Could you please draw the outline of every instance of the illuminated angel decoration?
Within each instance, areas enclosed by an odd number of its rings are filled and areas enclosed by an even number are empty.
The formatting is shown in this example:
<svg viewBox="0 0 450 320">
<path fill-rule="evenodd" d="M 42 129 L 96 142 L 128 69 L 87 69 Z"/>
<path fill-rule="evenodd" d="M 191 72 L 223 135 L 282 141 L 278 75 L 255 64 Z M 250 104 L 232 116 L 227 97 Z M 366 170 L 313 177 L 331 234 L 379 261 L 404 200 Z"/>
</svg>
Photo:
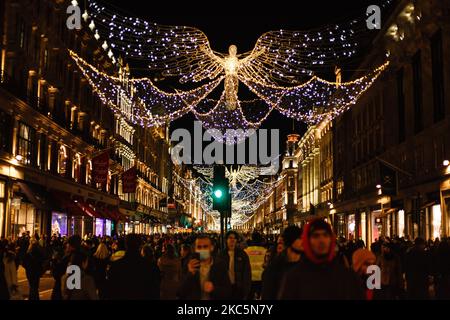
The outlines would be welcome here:
<svg viewBox="0 0 450 320">
<path fill-rule="evenodd" d="M 123 54 L 128 60 L 143 60 L 148 66 L 150 72 L 156 72 L 166 77 L 176 77 L 181 84 L 199 84 L 199 88 L 189 91 L 175 89 L 176 93 L 168 93 L 158 89 L 150 79 L 131 79 L 135 93 L 129 92 L 128 97 L 134 106 L 134 119 L 143 126 L 159 125 L 162 121 L 173 120 L 191 111 L 207 127 L 223 130 L 227 128 L 240 128 L 251 129 L 258 128 L 274 108 L 289 117 L 309 123 L 314 123 L 325 117 L 333 117 L 344 111 L 356 101 L 364 91 L 368 89 L 386 67 L 386 63 L 352 82 L 329 82 L 317 76 L 314 71 L 333 70 L 338 61 L 353 56 L 363 32 L 367 31 L 362 19 L 309 31 L 291 31 L 281 30 L 264 33 L 257 41 L 252 51 L 240 53 L 235 45 L 230 46 L 227 54 L 214 51 L 211 47 L 207 36 L 197 28 L 182 26 L 167 26 L 148 22 L 142 19 L 123 16 L 93 1 L 89 0 L 89 26 L 95 33 L 95 38 L 100 41 L 112 60 L 116 61 L 113 52 Z M 114 77 L 95 72 L 93 67 L 79 57 L 72 54 L 85 75 L 91 78 L 90 84 L 104 96 L 118 94 L 121 89 L 110 89 L 118 83 Z M 241 82 L 264 104 L 263 108 L 252 108 L 249 102 L 239 101 L 238 90 Z M 223 92 L 219 100 L 207 99 L 208 95 L 223 81 Z M 99 32 L 104 32 L 107 40 L 101 39 Z M 99 85 L 99 80 L 108 85 Z"/>
<path fill-rule="evenodd" d="M 258 39 L 254 48 L 251 52 L 238 54 L 238 48 L 234 45 L 230 45 L 227 55 L 213 51 L 206 35 L 200 30 L 192 27 L 178 26 L 168 26 L 152 23 L 136 18 L 123 17 L 91 0 L 90 6 L 94 20 L 93 26 L 102 26 L 108 33 L 108 37 L 114 50 L 122 53 L 129 58 L 149 61 L 150 70 L 160 71 L 164 76 L 179 77 L 181 83 L 196 82 L 215 79 L 224 75 L 224 89 L 228 109 L 233 110 L 237 107 L 239 81 L 253 80 L 266 84 L 275 84 L 279 81 L 291 83 L 296 83 L 301 75 L 312 75 L 311 68 L 318 66 L 325 67 L 332 67 L 338 59 L 353 56 L 357 45 L 358 29 L 358 21 L 352 21 L 343 26 L 338 25 L 325 27 L 321 29 L 306 32 L 281 30 L 267 32 Z"/>
</svg>

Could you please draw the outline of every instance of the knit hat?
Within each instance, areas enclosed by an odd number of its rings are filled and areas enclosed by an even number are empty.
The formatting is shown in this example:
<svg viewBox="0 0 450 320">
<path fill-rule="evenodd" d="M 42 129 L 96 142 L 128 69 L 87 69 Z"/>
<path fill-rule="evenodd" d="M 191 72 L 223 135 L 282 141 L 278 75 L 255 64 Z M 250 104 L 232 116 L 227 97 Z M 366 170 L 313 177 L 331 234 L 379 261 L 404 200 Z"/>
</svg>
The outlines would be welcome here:
<svg viewBox="0 0 450 320">
<path fill-rule="evenodd" d="M 353 269 L 356 272 L 358 272 L 366 261 L 371 260 L 375 261 L 376 259 L 374 253 L 366 249 L 358 249 L 354 252 L 352 257 Z"/>
<path fill-rule="evenodd" d="M 285 247 L 290 247 L 297 239 L 301 239 L 302 233 L 302 229 L 296 226 L 288 226 L 284 231 L 282 235 Z"/>
</svg>

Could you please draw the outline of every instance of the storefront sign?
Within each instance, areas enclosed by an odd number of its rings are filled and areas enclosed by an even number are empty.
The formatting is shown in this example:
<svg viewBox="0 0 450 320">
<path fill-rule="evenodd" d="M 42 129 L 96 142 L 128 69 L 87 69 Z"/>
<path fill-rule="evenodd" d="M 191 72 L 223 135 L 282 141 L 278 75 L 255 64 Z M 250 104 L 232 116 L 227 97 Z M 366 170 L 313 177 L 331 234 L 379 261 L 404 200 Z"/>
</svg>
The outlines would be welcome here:
<svg viewBox="0 0 450 320">
<path fill-rule="evenodd" d="M 136 192 L 137 180 L 137 176 L 136 167 L 133 167 L 123 173 L 122 176 L 122 192 L 125 193 L 134 193 Z"/>
<path fill-rule="evenodd" d="M 109 156 L 108 152 L 105 152 L 100 155 L 92 159 L 92 179 L 95 183 L 99 183 L 103 184 L 107 183 L 108 172 L 109 166 Z"/>
</svg>

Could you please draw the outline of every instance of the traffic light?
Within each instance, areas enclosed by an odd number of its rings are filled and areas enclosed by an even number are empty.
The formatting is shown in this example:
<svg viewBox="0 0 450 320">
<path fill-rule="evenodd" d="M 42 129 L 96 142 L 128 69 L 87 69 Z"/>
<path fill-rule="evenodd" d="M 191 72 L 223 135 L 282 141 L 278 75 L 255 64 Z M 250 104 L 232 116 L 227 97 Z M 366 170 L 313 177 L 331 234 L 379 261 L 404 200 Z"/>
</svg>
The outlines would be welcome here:
<svg viewBox="0 0 450 320">
<path fill-rule="evenodd" d="M 212 192 L 213 206 L 213 210 L 217 210 L 221 212 L 229 211 L 230 207 L 229 180 L 225 176 L 225 167 L 217 164 L 214 168 L 213 187 Z"/>
</svg>

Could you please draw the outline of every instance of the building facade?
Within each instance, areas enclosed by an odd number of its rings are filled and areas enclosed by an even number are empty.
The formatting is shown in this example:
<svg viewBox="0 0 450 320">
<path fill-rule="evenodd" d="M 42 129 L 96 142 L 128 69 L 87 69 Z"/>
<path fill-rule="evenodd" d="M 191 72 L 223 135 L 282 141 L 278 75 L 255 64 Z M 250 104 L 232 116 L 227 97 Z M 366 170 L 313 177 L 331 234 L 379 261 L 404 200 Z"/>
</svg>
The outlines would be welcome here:
<svg viewBox="0 0 450 320">
<path fill-rule="evenodd" d="M 169 144 L 167 128 L 137 128 L 110 110 L 94 93 L 69 55 L 69 48 L 104 72 L 122 77 L 124 84 L 129 76 L 129 69 L 124 62 L 114 65 L 100 45 L 87 30 L 69 30 L 66 26 L 66 10 L 71 1 L 51 0 L 26 1 L 22 0 L 7 0 L 0 3 L 0 31 L 1 37 L 0 74 L 1 78 L 0 93 L 0 236 L 14 238 L 25 232 L 44 234 L 58 233 L 62 235 L 86 234 L 109 235 L 113 233 L 136 232 L 145 233 L 162 232 L 167 224 L 167 206 L 160 205 L 161 200 L 167 198 L 169 188 Z M 103 152 L 108 152 L 110 161 L 107 182 L 101 185 L 92 182 L 92 159 Z M 127 193 L 122 192 L 121 174 L 135 165 L 137 171 L 137 192 Z M 120 108 L 129 108 L 129 103 L 123 99 L 119 103 Z"/>
<path fill-rule="evenodd" d="M 351 108 L 332 121 L 325 120 L 309 128 L 295 145 L 294 159 L 297 163 L 297 211 L 287 223 L 301 225 L 314 216 L 322 216 L 332 223 L 337 235 L 352 239 L 361 239 L 370 244 L 381 236 L 420 237 L 431 239 L 450 235 L 450 46 L 450 1 L 399 1 L 373 42 L 372 49 L 361 64 L 358 70 L 371 70 L 389 59 L 391 65 Z M 260 208 L 246 228 L 249 229 L 264 221 L 262 212 L 268 209 Z M 293 160 L 289 155 L 285 159 Z M 353 78 L 361 75 L 356 73 Z"/>
<path fill-rule="evenodd" d="M 339 235 L 363 239 L 367 244 L 382 236 L 408 236 L 412 238 L 419 236 L 428 239 L 449 235 L 448 182 L 448 171 L 445 160 L 450 157 L 450 99 L 450 56 L 449 1 L 401 1 L 385 24 L 385 28 L 374 41 L 372 50 L 361 68 L 371 68 L 388 58 L 391 63 L 390 68 L 362 97 L 352 108 L 334 121 L 334 136 L 335 160 L 334 165 L 335 201 L 331 211 L 334 225 Z M 395 192 L 387 192 L 383 184 L 383 166 L 394 172 Z"/>
</svg>

